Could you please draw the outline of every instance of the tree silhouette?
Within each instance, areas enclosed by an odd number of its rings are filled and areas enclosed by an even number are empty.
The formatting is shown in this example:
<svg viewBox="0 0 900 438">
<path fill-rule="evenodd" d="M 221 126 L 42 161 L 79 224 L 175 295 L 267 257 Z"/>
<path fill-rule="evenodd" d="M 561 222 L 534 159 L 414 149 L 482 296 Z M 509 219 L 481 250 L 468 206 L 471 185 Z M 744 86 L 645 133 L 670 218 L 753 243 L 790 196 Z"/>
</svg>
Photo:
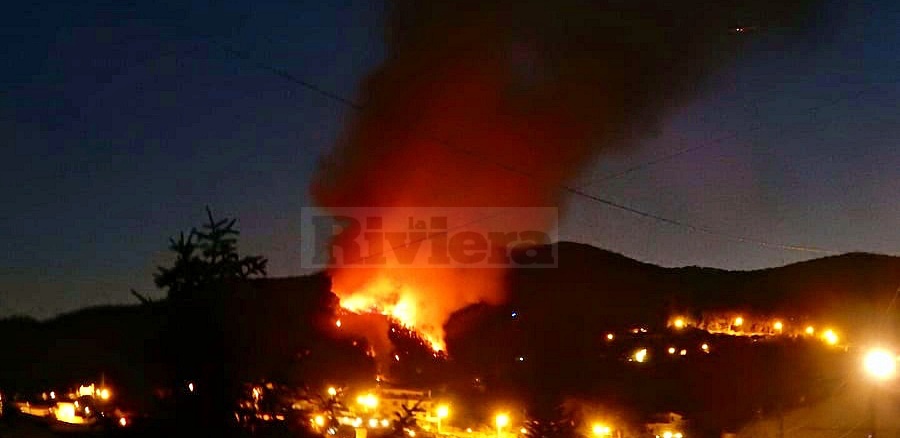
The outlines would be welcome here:
<svg viewBox="0 0 900 438">
<path fill-rule="evenodd" d="M 236 219 L 227 219 L 215 220 L 210 209 L 206 207 L 208 222 L 202 226 L 201 231 L 193 227 L 189 233 L 180 232 L 178 239 L 170 238 L 168 248 L 177 255 L 171 267 L 158 267 L 158 271 L 154 276 L 154 281 L 157 287 L 167 290 L 167 297 L 176 299 L 184 297 L 193 292 L 209 290 L 211 286 L 227 280 L 244 279 L 256 276 L 265 276 L 267 260 L 261 256 L 239 256 L 237 249 L 237 238 L 239 231 L 235 229 Z"/>
<path fill-rule="evenodd" d="M 405 403 L 401 405 L 401 410 L 396 412 L 395 413 L 396 418 L 393 422 L 393 437 L 407 437 L 407 430 L 418 430 L 417 416 L 415 415 L 426 410 L 420 407 L 422 401 L 420 400 L 415 403 L 412 407 L 407 406 Z"/>
</svg>

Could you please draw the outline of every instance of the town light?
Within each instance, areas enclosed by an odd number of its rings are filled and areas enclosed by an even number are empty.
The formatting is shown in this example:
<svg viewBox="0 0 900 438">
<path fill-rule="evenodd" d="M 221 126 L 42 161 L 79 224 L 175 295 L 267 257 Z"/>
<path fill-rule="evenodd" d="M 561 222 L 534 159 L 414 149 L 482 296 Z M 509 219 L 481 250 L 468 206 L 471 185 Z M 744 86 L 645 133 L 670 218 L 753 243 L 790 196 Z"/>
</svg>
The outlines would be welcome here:
<svg viewBox="0 0 900 438">
<path fill-rule="evenodd" d="M 436 410 L 437 418 L 437 430 L 438 434 L 442 434 L 442 419 L 449 417 L 449 406 L 445 404 L 438 406 Z"/>
<path fill-rule="evenodd" d="M 642 363 L 646 360 L 647 356 L 647 350 L 645 349 L 641 349 L 634 353 L 634 360 L 640 363 Z"/>
<path fill-rule="evenodd" d="M 611 435 L 611 427 L 607 426 L 600 423 L 594 423 L 592 426 L 592 434 L 599 437 Z"/>
<path fill-rule="evenodd" d="M 839 339 L 838 335 L 831 329 L 827 329 L 823 334 L 823 340 L 830 345 L 835 345 L 838 343 Z"/>
<path fill-rule="evenodd" d="M 316 415 L 314 418 L 314 422 L 317 426 L 322 427 L 325 425 L 325 418 L 321 415 Z"/>
<path fill-rule="evenodd" d="M 865 354 L 863 361 L 864 369 L 869 376 L 879 381 L 887 380 L 893 377 L 896 372 L 896 355 L 884 349 L 877 348 L 869 351 Z"/>
<path fill-rule="evenodd" d="M 609 333 L 606 335 L 606 339 L 610 341 L 612 341 L 614 338 L 615 337 L 613 333 Z"/>
<path fill-rule="evenodd" d="M 107 388 L 104 388 L 99 391 L 99 395 L 102 400 L 107 400 L 111 397 L 111 393 L 110 392 Z"/>
<path fill-rule="evenodd" d="M 498 413 L 495 418 L 495 422 L 497 429 L 497 438 L 501 438 L 502 430 L 505 427 L 510 424 L 510 418 L 508 414 L 504 413 Z"/>
<path fill-rule="evenodd" d="M 738 327 L 742 326 L 744 321 L 742 317 L 738 316 L 740 317 L 735 318 L 733 325 L 736 327 Z M 669 438 L 671 437 L 667 437 L 665 438 Z"/>
<path fill-rule="evenodd" d="M 669 347 L 667 351 L 668 351 L 669 354 L 675 354 L 676 350 L 674 347 Z"/>
<path fill-rule="evenodd" d="M 780 321 L 776 321 L 773 326 L 775 330 L 780 332 L 781 331 L 783 330 L 783 323 Z"/>
<path fill-rule="evenodd" d="M 815 331 L 814 327 L 810 325 L 805 328 L 805 333 L 808 335 L 812 335 L 816 332 Z"/>
<path fill-rule="evenodd" d="M 685 327 L 685 323 L 684 319 L 680 318 L 679 318 L 674 321 L 674 327 L 677 329 L 681 329 Z"/>
<path fill-rule="evenodd" d="M 332 386 L 327 388 L 327 392 L 329 396 L 334 397 L 337 395 L 337 391 L 335 387 Z"/>
<path fill-rule="evenodd" d="M 371 393 L 366 393 L 368 394 L 361 395 L 357 397 L 357 402 L 363 406 L 368 409 L 374 409 L 378 404 L 378 397 Z"/>
</svg>

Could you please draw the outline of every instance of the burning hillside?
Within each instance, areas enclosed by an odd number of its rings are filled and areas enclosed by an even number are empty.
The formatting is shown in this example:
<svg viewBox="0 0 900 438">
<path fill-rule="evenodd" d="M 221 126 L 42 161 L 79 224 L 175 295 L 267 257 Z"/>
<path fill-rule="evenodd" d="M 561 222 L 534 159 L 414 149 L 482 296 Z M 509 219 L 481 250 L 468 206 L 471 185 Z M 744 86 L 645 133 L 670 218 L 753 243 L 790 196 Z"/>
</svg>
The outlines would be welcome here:
<svg viewBox="0 0 900 438">
<path fill-rule="evenodd" d="M 736 22 L 777 22 L 798 16 L 806 4 L 762 1 L 728 4 L 688 1 L 676 6 L 663 2 L 511 2 L 499 1 L 449 2 L 400 1 L 392 3 L 386 62 L 361 85 L 361 108 L 334 153 L 323 159 L 311 192 L 320 206 L 337 216 L 353 217 L 349 210 L 367 208 L 366 218 L 355 217 L 368 231 L 389 223 L 401 223 L 429 208 L 560 207 L 566 184 L 599 152 L 628 145 L 652 132 L 666 112 L 682 104 L 700 88 L 703 78 L 740 44 L 730 31 Z M 420 241 L 399 236 L 388 245 L 355 259 L 343 253 L 343 261 L 330 263 L 336 291 L 347 310 L 386 313 L 421 332 L 436 348 L 443 349 L 443 326 L 453 312 L 473 303 L 502 301 L 506 290 L 503 266 L 477 267 L 446 264 L 419 266 L 392 263 L 379 255 L 414 248 Z M 509 214 L 501 215 L 504 233 L 526 230 L 547 230 L 554 224 L 541 214 Z M 463 214 L 461 220 L 478 236 L 489 234 L 482 215 Z M 457 243 L 462 250 L 481 248 L 471 239 Z M 347 235 L 332 242 L 347 251 Z M 428 240 L 445 235 L 447 231 L 426 235 Z M 366 233 L 351 238 L 365 242 Z"/>
</svg>

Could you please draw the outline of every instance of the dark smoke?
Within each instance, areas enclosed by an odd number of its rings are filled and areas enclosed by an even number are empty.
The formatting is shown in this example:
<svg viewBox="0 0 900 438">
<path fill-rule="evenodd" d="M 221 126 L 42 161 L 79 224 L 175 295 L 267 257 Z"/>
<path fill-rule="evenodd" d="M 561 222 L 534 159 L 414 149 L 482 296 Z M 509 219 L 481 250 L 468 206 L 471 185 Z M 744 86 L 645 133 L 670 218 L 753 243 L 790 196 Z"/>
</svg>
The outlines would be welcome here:
<svg viewBox="0 0 900 438">
<path fill-rule="evenodd" d="M 332 154 L 324 158 L 311 191 L 319 205 L 340 214 L 342 207 L 559 206 L 564 186 L 595 154 L 611 148 L 621 148 L 655 131 L 663 116 L 701 92 L 706 76 L 735 57 L 755 34 L 734 31 L 741 26 L 760 34 L 786 28 L 806 28 L 812 21 L 813 3 L 808 1 L 571 1 L 397 1 L 390 3 L 387 59 L 362 85 L 359 99 L 363 107 Z M 440 272 L 389 270 L 389 277 L 420 292 L 420 322 L 440 326 L 452 312 L 476 301 L 495 301 L 503 297 L 502 271 L 469 269 L 459 272 L 447 268 Z M 342 297 L 353 294 L 386 270 L 335 269 L 331 270 Z M 542 227 L 541 218 L 509 217 L 510 227 Z"/>
</svg>

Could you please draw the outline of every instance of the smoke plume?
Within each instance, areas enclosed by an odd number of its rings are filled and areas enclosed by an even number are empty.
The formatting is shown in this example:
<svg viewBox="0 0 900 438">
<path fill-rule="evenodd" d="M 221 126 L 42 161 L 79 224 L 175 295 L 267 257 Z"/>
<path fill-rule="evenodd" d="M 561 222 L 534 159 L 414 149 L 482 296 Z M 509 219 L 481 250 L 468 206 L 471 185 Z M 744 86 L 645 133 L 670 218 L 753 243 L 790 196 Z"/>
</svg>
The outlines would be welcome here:
<svg viewBox="0 0 900 438">
<path fill-rule="evenodd" d="M 482 0 L 476 1 L 391 1 L 387 37 L 388 53 L 383 64 L 363 81 L 358 101 L 363 105 L 332 154 L 324 157 L 311 191 L 319 205 L 336 214 L 349 207 L 500 207 L 559 206 L 564 186 L 596 153 L 626 146 L 655 129 L 661 118 L 699 92 L 708 73 L 734 56 L 752 35 L 736 30 L 741 27 L 758 32 L 802 24 L 809 15 L 809 2 L 776 0 L 732 1 L 587 1 Z M 451 313 L 473 302 L 502 300 L 504 271 L 499 269 L 333 268 L 335 291 L 343 300 L 368 291 L 378 282 L 378 300 L 410 299 L 415 327 L 442 337 L 444 323 Z M 508 217 L 511 226 L 546 226 L 542 217 Z"/>
</svg>

